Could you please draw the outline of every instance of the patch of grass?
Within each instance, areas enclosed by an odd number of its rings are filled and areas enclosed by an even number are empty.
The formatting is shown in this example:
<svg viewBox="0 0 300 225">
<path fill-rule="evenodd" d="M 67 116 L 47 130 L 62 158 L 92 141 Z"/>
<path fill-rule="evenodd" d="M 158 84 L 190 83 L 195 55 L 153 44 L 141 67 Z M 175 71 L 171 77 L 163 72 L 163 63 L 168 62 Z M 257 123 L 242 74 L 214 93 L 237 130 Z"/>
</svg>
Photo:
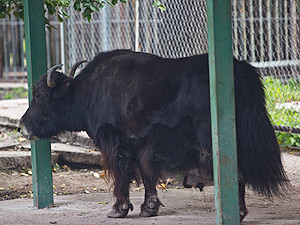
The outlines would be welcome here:
<svg viewBox="0 0 300 225">
<path fill-rule="evenodd" d="M 286 83 L 282 83 L 279 79 L 274 78 L 270 76 L 266 76 L 263 80 L 266 91 L 267 108 L 269 113 L 272 124 L 277 125 L 282 125 L 290 127 L 300 127 L 300 117 L 299 112 L 292 108 L 285 107 L 284 103 L 300 102 L 300 78 L 289 79 Z M 300 147 L 300 135 L 288 133 L 276 132 L 276 135 L 280 145 L 284 147 L 293 146 Z M 278 105 L 283 105 L 279 109 Z"/>
<path fill-rule="evenodd" d="M 27 98 L 28 97 L 28 93 L 27 89 L 23 88 L 25 87 L 21 87 L 19 88 L 15 88 L 7 90 L 5 92 L 3 99 L 9 100 L 7 99 Z"/>
</svg>

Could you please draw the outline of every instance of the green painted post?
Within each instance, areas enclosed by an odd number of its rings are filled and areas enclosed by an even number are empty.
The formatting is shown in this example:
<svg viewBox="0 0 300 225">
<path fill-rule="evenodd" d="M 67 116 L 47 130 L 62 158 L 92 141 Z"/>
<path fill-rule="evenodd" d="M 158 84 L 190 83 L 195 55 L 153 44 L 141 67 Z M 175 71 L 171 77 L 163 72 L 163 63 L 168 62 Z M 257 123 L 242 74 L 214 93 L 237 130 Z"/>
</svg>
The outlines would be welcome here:
<svg viewBox="0 0 300 225">
<path fill-rule="evenodd" d="M 214 166 L 215 202 L 217 217 L 217 224 L 223 224 L 234 225 L 240 223 L 239 212 L 238 185 L 238 177 L 236 143 L 235 113 L 234 92 L 233 69 L 231 22 L 231 0 L 207 0 L 208 30 L 209 58 L 211 109 L 213 158 Z"/>
<path fill-rule="evenodd" d="M 29 104 L 32 98 L 32 84 L 38 80 L 40 75 L 45 74 L 47 70 L 46 59 L 45 31 L 44 16 L 44 1 L 38 0 L 24 0 L 24 15 L 25 29 L 26 51 L 27 73 L 29 92 Z M 32 170 L 33 182 L 33 189 L 34 205 L 40 208 L 49 207 L 53 205 L 53 193 L 52 170 L 51 153 L 50 140 L 39 140 L 31 143 Z"/>
</svg>

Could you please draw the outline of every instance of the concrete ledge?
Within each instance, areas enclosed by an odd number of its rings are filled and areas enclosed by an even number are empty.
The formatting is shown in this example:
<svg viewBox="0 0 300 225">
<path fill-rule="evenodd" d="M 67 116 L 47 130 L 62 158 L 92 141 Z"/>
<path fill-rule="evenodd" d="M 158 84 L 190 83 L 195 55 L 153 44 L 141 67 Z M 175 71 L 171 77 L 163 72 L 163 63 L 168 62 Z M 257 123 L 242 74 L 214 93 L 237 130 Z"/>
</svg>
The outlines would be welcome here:
<svg viewBox="0 0 300 225">
<path fill-rule="evenodd" d="M 52 152 L 58 155 L 59 155 L 59 160 L 64 163 L 68 164 L 72 166 L 79 166 L 100 167 L 101 157 L 101 153 L 92 149 L 76 146 L 63 144 L 61 143 L 52 143 L 51 146 Z"/>
<path fill-rule="evenodd" d="M 0 103 L 0 125 L 5 126 L 17 127 L 19 124 L 20 119 L 21 117 L 26 111 L 28 107 L 28 100 L 26 99 L 15 99 L 13 100 L 1 100 Z"/>
<path fill-rule="evenodd" d="M 101 155 L 99 151 L 94 151 L 86 148 L 64 144 L 58 143 L 51 144 L 52 154 L 52 163 L 60 162 L 71 166 L 80 167 L 100 167 Z M 0 169 L 11 169 L 31 168 L 31 151 L 0 151 Z M 30 149 L 30 145 L 25 145 L 23 148 Z"/>
<path fill-rule="evenodd" d="M 27 168 L 31 168 L 31 155 L 30 151 L 20 151 L 22 152 L 16 151 L 2 151 L 0 155 L 0 167 L 2 170 L 17 169 Z M 58 161 L 59 155 L 55 153 L 52 153 L 52 164 L 53 164 Z"/>
</svg>

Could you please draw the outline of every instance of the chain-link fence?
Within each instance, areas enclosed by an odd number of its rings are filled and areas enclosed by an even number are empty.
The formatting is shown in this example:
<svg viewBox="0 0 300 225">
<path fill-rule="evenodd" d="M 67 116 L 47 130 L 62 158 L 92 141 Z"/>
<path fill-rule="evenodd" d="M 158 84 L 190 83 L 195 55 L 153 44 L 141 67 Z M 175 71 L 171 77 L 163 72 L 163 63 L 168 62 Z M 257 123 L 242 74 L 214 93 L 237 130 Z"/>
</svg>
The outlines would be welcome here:
<svg viewBox="0 0 300 225">
<path fill-rule="evenodd" d="M 71 18 L 59 25 L 57 30 L 53 30 L 51 35 L 47 32 L 48 53 L 52 53 L 48 57 L 48 66 L 62 62 L 68 68 L 75 62 L 82 59 L 91 60 L 98 52 L 122 48 L 152 53 L 165 57 L 182 57 L 207 52 L 207 27 L 206 0 L 191 1 L 187 0 L 179 0 L 165 1 L 166 12 L 152 7 L 151 1 L 143 1 L 133 0 L 125 4 L 118 4 L 114 7 L 106 6 L 98 13 L 93 14 L 92 22 L 82 19 L 80 13 L 74 11 L 72 7 L 67 11 Z M 232 0 L 232 22 L 233 52 L 235 57 L 240 60 L 246 60 L 256 67 L 263 77 L 266 89 L 267 105 L 273 124 L 299 128 L 300 124 L 300 51 L 299 10 L 294 0 Z"/>
<path fill-rule="evenodd" d="M 273 124 L 291 127 L 300 127 L 300 47 L 300 36 L 299 27 L 300 23 L 295 1 L 288 0 L 246 1 L 241 1 L 235 0 L 233 3 L 233 46 L 234 54 L 236 58 L 249 61 L 254 66 L 258 68 L 263 78 L 266 90 L 267 104 L 268 110 Z"/>
<path fill-rule="evenodd" d="M 167 10 L 163 12 L 152 7 L 150 1 L 134 1 L 129 5 L 118 5 L 114 8 L 106 7 L 92 19 L 91 23 L 84 21 L 78 13 L 70 9 L 71 18 L 67 22 L 65 27 L 68 65 L 80 59 L 85 58 L 91 59 L 97 52 L 119 48 L 127 48 L 155 54 L 166 57 L 180 57 L 207 52 L 207 30 L 206 1 L 174 0 L 164 2 Z M 268 102 L 268 109 L 273 123 L 277 125 L 284 125 L 290 127 L 300 127 L 300 77 L 300 44 L 299 19 L 295 2 L 290 0 L 269 0 L 265 1 L 259 0 L 232 0 L 233 33 L 233 49 L 234 55 L 237 59 L 250 61 L 257 68 L 263 77 L 266 88 L 266 95 Z"/>
<path fill-rule="evenodd" d="M 25 43 L 24 30 L 24 22 L 20 19 L 11 16 L 11 18 L 0 19 L 0 78 L 9 79 L 14 79 L 26 77 L 26 59 L 25 55 L 26 51 Z M 59 23 L 54 16 L 50 16 L 51 25 L 57 28 L 51 32 L 46 28 L 46 38 L 47 60 L 47 66 L 49 67 L 53 64 L 58 64 L 61 60 L 61 52 L 60 43 L 61 37 L 60 33 L 61 29 L 60 28 Z"/>
</svg>

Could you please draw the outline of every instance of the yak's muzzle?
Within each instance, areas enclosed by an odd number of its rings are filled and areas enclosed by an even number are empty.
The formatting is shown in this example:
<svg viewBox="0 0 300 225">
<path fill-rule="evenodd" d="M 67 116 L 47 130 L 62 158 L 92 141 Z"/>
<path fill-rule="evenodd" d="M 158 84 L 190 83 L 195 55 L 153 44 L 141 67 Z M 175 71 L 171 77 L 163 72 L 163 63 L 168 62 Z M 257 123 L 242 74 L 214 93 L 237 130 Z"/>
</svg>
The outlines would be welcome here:
<svg viewBox="0 0 300 225">
<path fill-rule="evenodd" d="M 23 136 L 31 141 L 39 140 L 40 138 L 36 136 L 29 132 L 28 131 L 24 125 L 25 124 L 20 123 L 18 127 L 18 132 L 20 132 Z"/>
</svg>

